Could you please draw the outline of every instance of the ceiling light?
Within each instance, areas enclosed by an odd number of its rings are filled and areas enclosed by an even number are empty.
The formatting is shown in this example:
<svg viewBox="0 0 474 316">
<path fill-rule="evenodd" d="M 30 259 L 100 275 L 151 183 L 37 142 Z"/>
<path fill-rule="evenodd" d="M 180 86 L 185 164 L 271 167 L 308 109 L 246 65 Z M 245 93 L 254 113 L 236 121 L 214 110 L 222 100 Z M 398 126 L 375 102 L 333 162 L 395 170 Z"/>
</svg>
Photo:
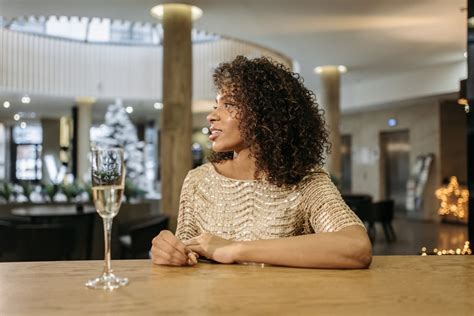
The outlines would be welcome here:
<svg viewBox="0 0 474 316">
<path fill-rule="evenodd" d="M 314 72 L 317 74 L 321 74 L 323 71 L 323 67 L 319 66 L 315 68 L 314 67 Z"/>
<path fill-rule="evenodd" d="M 21 102 L 24 104 L 29 104 L 31 100 L 30 97 L 29 97 L 26 95 L 21 98 Z"/>
<path fill-rule="evenodd" d="M 342 73 L 342 74 L 347 72 L 347 67 L 343 65 L 338 65 L 337 68 L 340 73 Z"/>
<path fill-rule="evenodd" d="M 3 106 L 5 108 L 9 108 L 10 106 L 10 102 L 8 101 L 4 101 Z"/>
<path fill-rule="evenodd" d="M 17 112 L 16 114 L 14 114 L 13 118 L 16 122 L 17 121 L 20 119 L 20 116 Z"/>
<path fill-rule="evenodd" d="M 20 125 L 21 128 L 23 129 L 27 127 L 27 123 L 25 122 L 21 122 Z"/>
<path fill-rule="evenodd" d="M 163 109 L 163 103 L 157 102 L 155 103 L 154 104 L 154 108 L 158 110 L 159 110 Z"/>
<path fill-rule="evenodd" d="M 314 68 L 314 72 L 317 74 L 321 74 L 324 72 L 338 72 L 341 74 L 343 74 L 347 72 L 347 67 L 343 65 L 326 65 L 324 66 L 319 66 Z"/>
<path fill-rule="evenodd" d="M 209 129 L 207 127 L 203 127 L 202 129 L 202 133 L 206 135 L 209 133 Z"/>
<path fill-rule="evenodd" d="M 186 4 L 176 3 L 168 3 L 166 4 L 161 4 L 153 7 L 150 11 L 151 15 L 156 18 L 162 20 L 164 15 L 164 10 L 165 6 L 172 6 L 176 8 L 183 7 L 181 8 L 189 7 L 191 8 L 191 12 L 192 20 L 195 21 L 199 19 L 202 16 L 203 12 L 199 7 L 195 6 L 191 6 Z"/>
<path fill-rule="evenodd" d="M 134 110 L 132 106 L 127 106 L 125 110 L 126 110 L 127 113 L 131 114 L 133 111 Z"/>
</svg>

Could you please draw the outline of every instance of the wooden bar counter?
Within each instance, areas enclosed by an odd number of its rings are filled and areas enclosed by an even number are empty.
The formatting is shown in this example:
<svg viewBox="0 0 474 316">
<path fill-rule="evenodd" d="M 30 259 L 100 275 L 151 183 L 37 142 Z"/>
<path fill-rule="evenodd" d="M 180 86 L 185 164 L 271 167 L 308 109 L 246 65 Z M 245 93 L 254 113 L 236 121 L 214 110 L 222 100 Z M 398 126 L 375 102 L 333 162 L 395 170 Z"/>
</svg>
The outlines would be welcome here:
<svg viewBox="0 0 474 316">
<path fill-rule="evenodd" d="M 116 274 L 131 279 L 128 286 L 111 292 L 87 289 L 84 285 L 86 280 L 99 274 L 102 268 L 102 261 L 92 261 L 0 263 L 0 315 L 186 315 L 391 315 L 474 315 L 474 258 L 470 256 L 388 256 L 374 258 L 371 268 L 367 270 L 338 270 L 300 269 L 258 265 L 225 265 L 200 263 L 193 267 L 173 267 L 155 266 L 146 260 L 133 260 L 113 261 L 112 265 Z"/>
</svg>

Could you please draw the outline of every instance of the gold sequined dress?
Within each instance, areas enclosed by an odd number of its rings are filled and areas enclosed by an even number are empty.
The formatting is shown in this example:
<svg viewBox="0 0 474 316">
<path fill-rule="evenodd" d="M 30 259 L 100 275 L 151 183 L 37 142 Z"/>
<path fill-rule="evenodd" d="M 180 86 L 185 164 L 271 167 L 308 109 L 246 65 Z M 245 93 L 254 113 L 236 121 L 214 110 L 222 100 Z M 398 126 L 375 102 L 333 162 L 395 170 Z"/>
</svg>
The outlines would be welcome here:
<svg viewBox="0 0 474 316">
<path fill-rule="evenodd" d="M 294 189 L 280 188 L 263 180 L 241 180 L 231 179 L 219 174 L 211 163 L 207 163 L 190 171 L 187 176 L 182 187 L 176 235 L 180 240 L 187 240 L 203 232 L 207 232 L 229 240 L 245 241 L 263 239 L 272 239 L 313 233 L 337 231 L 352 225 L 365 226 L 342 199 L 338 191 L 325 171 L 316 171 L 303 180 L 301 184 Z"/>
</svg>

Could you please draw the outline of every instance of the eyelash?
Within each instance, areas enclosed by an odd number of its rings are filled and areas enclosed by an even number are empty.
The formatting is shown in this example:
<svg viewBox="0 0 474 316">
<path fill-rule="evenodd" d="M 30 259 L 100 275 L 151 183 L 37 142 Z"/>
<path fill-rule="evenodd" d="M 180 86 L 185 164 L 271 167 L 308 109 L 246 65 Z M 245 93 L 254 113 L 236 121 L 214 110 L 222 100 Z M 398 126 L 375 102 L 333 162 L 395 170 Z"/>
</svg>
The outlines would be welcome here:
<svg viewBox="0 0 474 316">
<path fill-rule="evenodd" d="M 224 103 L 223 107 L 227 110 L 231 109 L 235 107 L 235 105 L 227 103 Z M 214 105 L 213 108 L 215 111 L 218 107 L 218 105 Z"/>
</svg>

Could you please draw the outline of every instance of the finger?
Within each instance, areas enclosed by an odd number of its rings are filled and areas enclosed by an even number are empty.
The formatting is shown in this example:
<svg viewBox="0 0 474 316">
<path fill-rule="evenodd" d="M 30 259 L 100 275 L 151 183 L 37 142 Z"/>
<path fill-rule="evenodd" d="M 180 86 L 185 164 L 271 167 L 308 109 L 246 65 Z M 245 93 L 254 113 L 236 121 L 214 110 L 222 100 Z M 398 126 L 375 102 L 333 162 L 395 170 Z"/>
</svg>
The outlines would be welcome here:
<svg viewBox="0 0 474 316">
<path fill-rule="evenodd" d="M 161 234 L 160 232 L 161 239 L 165 241 L 177 250 L 183 254 L 186 255 L 189 251 L 184 244 L 171 233 L 172 232 L 166 231 L 166 233 Z"/>
<path fill-rule="evenodd" d="M 187 265 L 192 266 L 197 264 L 198 263 L 197 260 L 194 259 L 194 260 L 190 258 L 188 258 L 187 261 Z"/>
<path fill-rule="evenodd" d="M 185 255 L 178 251 L 163 240 L 158 240 L 153 246 L 151 250 L 152 258 L 159 257 L 161 257 L 167 260 L 171 260 L 171 258 L 184 264 L 187 259 L 187 255 Z"/>
<path fill-rule="evenodd" d="M 182 266 L 185 265 L 180 263 L 174 262 L 172 262 L 162 258 L 154 258 L 156 259 L 152 260 L 153 264 L 159 265 L 176 266 Z"/>
<path fill-rule="evenodd" d="M 186 246 L 195 245 L 199 244 L 199 243 L 196 238 L 192 238 L 186 241 L 183 241 L 184 245 Z"/>
<path fill-rule="evenodd" d="M 160 240 L 157 247 L 159 251 L 162 251 L 169 254 L 173 254 L 172 255 L 176 253 L 184 257 L 187 255 L 180 252 L 166 242 L 167 241 Z"/>
<path fill-rule="evenodd" d="M 170 232 L 166 233 L 161 232 L 161 233 L 152 240 L 152 244 L 154 248 L 155 247 L 162 248 L 164 243 L 175 250 L 173 251 L 177 251 L 181 253 L 182 253 L 185 257 L 187 252 L 182 250 L 182 248 L 174 246 L 173 239 L 175 239 L 179 242 Z"/>
<path fill-rule="evenodd" d="M 190 261 L 195 264 L 197 263 L 197 258 L 194 252 L 190 252 L 188 255 L 188 261 Z"/>
<path fill-rule="evenodd" d="M 191 251 L 198 254 L 198 255 L 202 255 L 206 256 L 205 255 L 203 252 L 203 250 L 201 246 L 199 245 L 190 245 L 189 247 Z"/>
<path fill-rule="evenodd" d="M 187 257 L 182 255 L 181 253 L 175 252 L 171 254 L 166 252 L 161 251 L 156 254 L 156 255 L 155 259 L 161 261 L 159 262 L 164 262 L 164 264 L 177 265 L 184 265 L 186 264 L 188 259 Z"/>
</svg>

